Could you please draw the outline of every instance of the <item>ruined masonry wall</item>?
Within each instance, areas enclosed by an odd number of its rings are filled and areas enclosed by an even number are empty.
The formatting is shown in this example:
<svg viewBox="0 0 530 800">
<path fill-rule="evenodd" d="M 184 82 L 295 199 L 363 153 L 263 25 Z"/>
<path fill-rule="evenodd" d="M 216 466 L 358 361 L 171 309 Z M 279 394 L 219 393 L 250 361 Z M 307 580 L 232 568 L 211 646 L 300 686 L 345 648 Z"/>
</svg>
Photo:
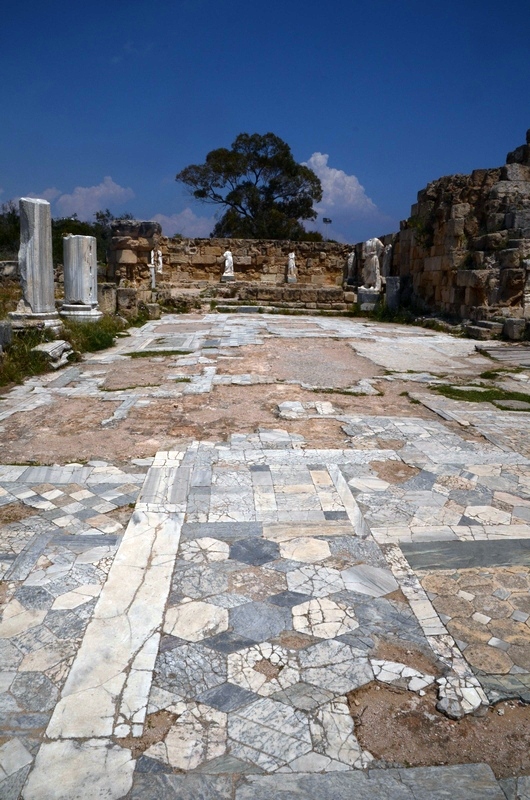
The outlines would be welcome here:
<svg viewBox="0 0 530 800">
<path fill-rule="evenodd" d="M 496 317 L 530 317 L 530 131 L 527 132 L 527 144 L 508 154 L 506 165 L 500 168 L 476 170 L 469 175 L 447 176 L 431 183 L 418 194 L 418 202 L 411 208 L 411 217 L 403 223 L 395 245 L 393 273 L 401 276 L 403 297 L 432 309 L 459 317 L 478 320 Z"/>
<path fill-rule="evenodd" d="M 230 239 L 175 239 L 163 237 L 158 223 L 123 221 L 114 225 L 113 236 L 109 260 L 109 278 L 116 281 L 120 286 L 150 287 L 151 275 L 149 264 L 152 249 L 160 249 L 162 253 L 162 271 L 156 275 L 157 285 L 183 286 L 205 282 L 218 284 L 224 268 L 223 253 L 229 248 L 233 254 L 236 281 L 276 285 L 285 283 L 289 251 L 295 251 L 298 280 L 298 284 L 320 287 L 342 286 L 351 245 L 326 242 L 302 242 Z"/>
</svg>

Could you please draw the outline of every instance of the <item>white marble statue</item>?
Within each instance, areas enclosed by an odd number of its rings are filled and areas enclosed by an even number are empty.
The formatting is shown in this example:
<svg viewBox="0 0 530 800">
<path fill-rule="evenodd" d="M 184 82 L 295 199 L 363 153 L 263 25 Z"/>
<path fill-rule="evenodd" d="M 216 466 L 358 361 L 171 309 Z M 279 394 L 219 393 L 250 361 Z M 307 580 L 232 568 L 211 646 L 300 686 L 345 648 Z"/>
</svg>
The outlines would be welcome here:
<svg viewBox="0 0 530 800">
<path fill-rule="evenodd" d="M 381 241 L 377 238 L 373 238 L 366 241 L 363 246 L 364 265 L 363 266 L 363 288 L 368 289 L 373 289 L 377 291 L 381 291 L 381 277 L 379 259 L 384 247 Z"/>
<path fill-rule="evenodd" d="M 228 249 L 223 255 L 225 263 L 224 272 L 222 278 L 230 277 L 234 277 L 234 268 L 232 252 Z"/>
<path fill-rule="evenodd" d="M 382 276 L 386 278 L 391 274 L 392 258 L 392 244 L 388 244 L 384 247 L 382 263 L 382 268 L 381 272 Z"/>
<path fill-rule="evenodd" d="M 290 252 L 288 255 L 287 278 L 288 282 L 296 282 L 297 278 L 297 272 L 295 256 L 295 252 Z"/>
<path fill-rule="evenodd" d="M 347 280 L 348 282 L 354 278 L 354 274 L 356 261 L 356 254 L 353 250 L 349 255 L 347 261 Z"/>
</svg>

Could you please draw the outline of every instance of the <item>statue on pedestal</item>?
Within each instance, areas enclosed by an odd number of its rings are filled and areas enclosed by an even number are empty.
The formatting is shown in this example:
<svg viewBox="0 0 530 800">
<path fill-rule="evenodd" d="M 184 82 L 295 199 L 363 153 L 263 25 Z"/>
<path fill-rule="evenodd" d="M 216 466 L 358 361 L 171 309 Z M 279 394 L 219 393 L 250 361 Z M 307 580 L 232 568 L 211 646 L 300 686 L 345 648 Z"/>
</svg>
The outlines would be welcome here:
<svg viewBox="0 0 530 800">
<path fill-rule="evenodd" d="M 363 288 L 377 291 L 381 291 L 381 275 L 380 270 L 379 257 L 384 248 L 382 242 L 377 238 L 373 238 L 366 241 L 363 246 L 364 265 L 363 266 Z"/>
<path fill-rule="evenodd" d="M 297 270 L 296 268 L 295 253 L 291 251 L 288 255 L 287 278 L 287 283 L 297 283 Z"/>
<path fill-rule="evenodd" d="M 232 253 L 228 248 L 223 255 L 224 261 L 224 271 L 221 277 L 221 281 L 231 281 L 235 280 L 233 258 Z"/>
</svg>

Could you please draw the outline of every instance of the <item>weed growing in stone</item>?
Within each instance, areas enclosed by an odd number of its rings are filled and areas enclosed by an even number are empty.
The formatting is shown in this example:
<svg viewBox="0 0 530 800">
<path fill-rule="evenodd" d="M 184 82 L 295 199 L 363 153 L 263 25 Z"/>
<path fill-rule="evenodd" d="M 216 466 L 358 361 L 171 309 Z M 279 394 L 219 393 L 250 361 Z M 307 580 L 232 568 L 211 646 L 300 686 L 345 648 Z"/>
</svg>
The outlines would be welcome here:
<svg viewBox="0 0 530 800">
<path fill-rule="evenodd" d="M 78 353 L 87 352 L 94 352 L 111 347 L 114 343 L 117 334 L 123 330 L 125 325 L 119 318 L 110 316 L 104 316 L 96 322 L 74 322 L 70 320 L 64 322 L 64 327 L 63 338 L 70 342 L 74 351 Z"/>
<path fill-rule="evenodd" d="M 49 362 L 45 354 L 32 349 L 38 345 L 53 339 L 53 334 L 47 330 L 29 330 L 22 333 L 14 333 L 12 343 L 0 356 L 0 386 L 5 386 L 15 383 L 22 383 L 25 378 L 47 372 L 49 368 Z"/>
<path fill-rule="evenodd" d="M 496 404 L 503 401 L 509 401 L 513 400 L 529 404 L 529 409 L 512 409 L 515 410 L 530 411 L 530 395 L 519 392 L 509 391 L 493 387 L 487 388 L 479 387 L 475 390 L 471 388 L 460 388 L 449 385 L 441 385 L 439 386 L 433 386 L 432 390 L 437 392 L 450 399 L 461 400 L 472 402 L 488 402 Z"/>
</svg>

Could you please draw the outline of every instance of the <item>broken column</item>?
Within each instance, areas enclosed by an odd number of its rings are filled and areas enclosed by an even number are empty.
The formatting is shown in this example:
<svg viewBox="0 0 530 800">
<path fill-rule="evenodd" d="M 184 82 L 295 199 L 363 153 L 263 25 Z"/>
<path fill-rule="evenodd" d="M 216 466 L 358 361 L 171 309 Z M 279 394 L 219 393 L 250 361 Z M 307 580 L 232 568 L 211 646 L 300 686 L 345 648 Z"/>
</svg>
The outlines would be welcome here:
<svg viewBox="0 0 530 800">
<path fill-rule="evenodd" d="M 60 313 L 64 317 L 82 322 L 93 322 L 101 318 L 102 314 L 98 307 L 97 282 L 97 247 L 96 238 L 92 236 L 74 235 L 69 235 L 63 238 L 64 284 L 65 299 Z"/>
<path fill-rule="evenodd" d="M 55 307 L 50 204 L 43 199 L 20 198 L 20 232 L 19 267 L 23 296 L 18 305 L 16 311 L 9 314 L 14 328 L 37 327 L 47 327 L 58 333 L 63 325 Z"/>
</svg>

